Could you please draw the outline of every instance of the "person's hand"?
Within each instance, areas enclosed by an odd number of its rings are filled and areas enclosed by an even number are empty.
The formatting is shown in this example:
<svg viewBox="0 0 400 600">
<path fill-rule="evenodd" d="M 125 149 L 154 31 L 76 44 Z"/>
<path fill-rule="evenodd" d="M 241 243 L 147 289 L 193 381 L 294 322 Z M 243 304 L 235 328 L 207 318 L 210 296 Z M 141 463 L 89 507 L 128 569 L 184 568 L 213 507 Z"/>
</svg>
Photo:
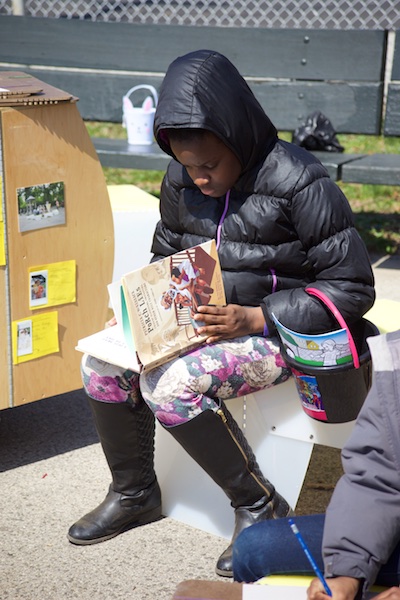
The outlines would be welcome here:
<svg viewBox="0 0 400 600">
<path fill-rule="evenodd" d="M 360 581 L 357 579 L 349 577 L 338 577 L 327 579 L 327 583 L 332 593 L 332 600 L 354 600 L 359 589 Z M 318 578 L 314 578 L 311 582 L 307 592 L 307 596 L 308 600 L 328 600 L 329 598 L 321 582 Z"/>
<path fill-rule="evenodd" d="M 354 600 L 359 587 L 359 580 L 348 577 L 338 577 L 336 578 L 331 578 L 327 580 L 328 585 L 332 592 L 332 600 Z M 328 600 L 329 597 L 324 590 L 322 585 L 319 579 L 313 579 L 307 591 L 307 596 L 308 600 Z M 400 587 L 392 587 L 378 594 L 373 596 L 374 600 L 400 600 Z"/>
<path fill-rule="evenodd" d="M 400 600 L 400 588 L 398 587 L 393 587 L 384 591 L 373 597 L 374 599 L 375 600 Z"/>
<path fill-rule="evenodd" d="M 206 324 L 198 329 L 198 334 L 207 336 L 206 343 L 211 343 L 259 332 L 263 330 L 264 317 L 261 308 L 257 307 L 244 307 L 234 304 L 230 304 L 225 306 L 202 305 L 197 308 L 198 312 L 193 319 L 201 321 Z"/>
<path fill-rule="evenodd" d="M 114 316 L 108 321 L 107 321 L 105 326 L 106 328 L 114 326 L 117 324 L 117 321 L 115 316 Z"/>
</svg>

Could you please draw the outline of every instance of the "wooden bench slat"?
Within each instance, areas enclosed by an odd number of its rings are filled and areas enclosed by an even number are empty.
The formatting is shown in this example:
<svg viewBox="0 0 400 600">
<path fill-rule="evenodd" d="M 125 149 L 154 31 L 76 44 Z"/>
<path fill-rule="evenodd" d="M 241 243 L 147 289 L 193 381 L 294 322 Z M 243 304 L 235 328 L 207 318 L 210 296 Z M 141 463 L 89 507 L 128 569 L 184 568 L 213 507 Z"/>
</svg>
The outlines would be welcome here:
<svg viewBox="0 0 400 600">
<path fill-rule="evenodd" d="M 116 168 L 139 169 L 165 170 L 171 158 L 160 149 L 156 143 L 148 146 L 130 146 L 126 140 L 99 138 L 91 138 L 102 166 Z"/>
<path fill-rule="evenodd" d="M 280 130 L 287 130 L 292 131 L 305 122 L 307 116 L 318 110 L 324 113 L 331 121 L 337 133 L 351 133 L 379 135 L 382 125 L 381 121 L 383 86 L 377 83 L 348 83 L 314 82 L 272 82 L 268 83 L 250 85 L 258 99 L 275 125 Z"/>
<path fill-rule="evenodd" d="M 321 110 L 332 122 L 337 132 L 379 135 L 381 128 L 382 98 L 382 84 L 366 83 L 344 83 L 340 85 L 328 82 L 266 82 L 258 83 L 249 81 L 249 85 L 273 122 L 278 129 L 292 131 L 305 121 L 306 116 L 317 110 Z M 34 76 L 56 87 L 66 90 L 80 98 L 78 108 L 84 120 L 122 122 L 122 98 L 133 85 L 147 84 L 159 89 L 163 77 L 115 75 L 111 77 L 103 74 L 83 73 L 70 73 L 63 71 L 51 71 L 36 69 L 24 69 Z"/>
<path fill-rule="evenodd" d="M 360 183 L 382 185 L 400 185 L 400 155 L 392 154 L 373 154 L 352 162 L 342 165 L 342 181 L 350 183 Z"/>
<path fill-rule="evenodd" d="M 123 70 L 164 73 L 172 60 L 178 56 L 190 51 L 202 48 L 215 49 L 227 55 L 244 76 L 318 80 L 379 81 L 383 78 L 386 32 L 362 30 L 323 30 L 205 27 L 99 22 L 62 19 L 0 16 L 0 57 L 3 62 L 15 62 L 53 66 L 63 66 L 109 70 Z"/>
<path fill-rule="evenodd" d="M 331 178 L 336 181 L 341 180 L 342 176 L 342 166 L 346 164 L 359 159 L 365 156 L 364 154 L 331 153 L 327 152 L 316 151 L 311 153 L 318 158 L 327 170 Z"/>
<path fill-rule="evenodd" d="M 126 140 L 116 140 L 101 138 L 91 138 L 102 165 L 106 167 L 136 169 L 144 169 L 165 170 L 170 159 L 155 143 L 148 146 L 130 146 Z M 322 163 L 327 169 L 330 176 L 333 180 L 339 180 L 341 177 L 341 169 L 343 165 L 359 159 L 366 155 L 360 154 L 349 154 L 322 152 L 312 152 Z"/>
</svg>

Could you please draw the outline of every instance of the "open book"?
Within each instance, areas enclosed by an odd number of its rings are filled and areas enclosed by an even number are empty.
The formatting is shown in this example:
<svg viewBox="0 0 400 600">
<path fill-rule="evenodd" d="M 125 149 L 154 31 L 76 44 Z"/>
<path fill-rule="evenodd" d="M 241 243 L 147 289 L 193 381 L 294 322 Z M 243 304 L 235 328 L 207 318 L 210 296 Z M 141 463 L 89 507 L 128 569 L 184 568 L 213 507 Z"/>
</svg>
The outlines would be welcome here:
<svg viewBox="0 0 400 600">
<path fill-rule="evenodd" d="M 110 284 L 108 288 L 113 309 L 117 324 L 78 341 L 76 349 L 110 363 L 139 372 L 143 369 L 150 369 L 201 344 L 206 338 L 198 333 L 199 322 L 194 321 L 193 317 L 199 305 L 209 304 L 224 305 L 226 301 L 221 271 L 215 241 L 211 240 L 195 247 L 182 251 L 133 271 L 122 276 L 121 281 Z"/>
</svg>

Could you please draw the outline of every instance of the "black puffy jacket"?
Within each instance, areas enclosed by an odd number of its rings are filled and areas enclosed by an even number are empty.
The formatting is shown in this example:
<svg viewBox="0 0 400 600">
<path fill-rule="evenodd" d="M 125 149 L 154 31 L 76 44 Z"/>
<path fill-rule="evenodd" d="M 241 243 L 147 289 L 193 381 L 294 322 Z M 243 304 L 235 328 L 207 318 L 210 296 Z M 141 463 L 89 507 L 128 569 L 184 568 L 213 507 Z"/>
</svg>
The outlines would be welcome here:
<svg viewBox="0 0 400 600">
<path fill-rule="evenodd" d="M 219 254 L 228 302 L 248 306 L 261 306 L 270 331 L 274 330 L 272 313 L 288 327 L 306 333 L 318 333 L 330 330 L 338 324 L 321 302 L 304 291 L 307 286 L 319 288 L 333 301 L 349 324 L 358 319 L 372 306 L 374 299 L 373 276 L 366 248 L 354 226 L 352 213 L 346 198 L 318 160 L 304 149 L 278 139 L 276 130 L 240 74 L 225 57 L 214 51 L 200 50 L 175 60 L 170 66 L 160 90 L 154 125 L 155 134 L 159 147 L 174 156 L 162 131 L 167 128 L 202 128 L 212 131 L 236 154 L 243 168 L 241 176 L 231 191 L 228 211 L 223 222 Z M 160 205 L 161 219 L 157 225 L 152 246 L 153 260 L 193 246 L 215 237 L 225 204 L 225 198 L 216 199 L 202 194 L 179 163 L 172 159 L 162 184 Z"/>
</svg>

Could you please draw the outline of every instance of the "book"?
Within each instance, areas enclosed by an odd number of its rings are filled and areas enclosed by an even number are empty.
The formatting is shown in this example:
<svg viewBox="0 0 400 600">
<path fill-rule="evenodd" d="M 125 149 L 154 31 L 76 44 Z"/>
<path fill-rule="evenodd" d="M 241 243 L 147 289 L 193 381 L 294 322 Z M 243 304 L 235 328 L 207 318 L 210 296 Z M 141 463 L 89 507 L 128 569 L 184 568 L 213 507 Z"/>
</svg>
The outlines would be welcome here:
<svg viewBox="0 0 400 600">
<path fill-rule="evenodd" d="M 123 275 L 120 281 L 112 283 L 108 287 L 111 303 L 117 324 L 78 341 L 76 349 L 89 354 L 101 360 L 135 371 L 153 368 L 202 344 L 207 337 L 199 334 L 198 328 L 202 323 L 193 319 L 199 305 L 210 304 L 225 305 L 226 301 L 220 265 L 215 241 L 212 240 L 147 265 Z"/>
<path fill-rule="evenodd" d="M 203 580 L 186 580 L 179 583 L 174 592 L 172 600 L 305 600 L 306 596 L 306 591 L 314 576 L 280 575 L 275 576 L 269 576 L 251 584 L 232 582 L 213 581 Z M 367 592 L 366 599 L 372 599 L 376 593 L 383 591 L 388 588 L 373 586 L 370 592 Z"/>
</svg>

